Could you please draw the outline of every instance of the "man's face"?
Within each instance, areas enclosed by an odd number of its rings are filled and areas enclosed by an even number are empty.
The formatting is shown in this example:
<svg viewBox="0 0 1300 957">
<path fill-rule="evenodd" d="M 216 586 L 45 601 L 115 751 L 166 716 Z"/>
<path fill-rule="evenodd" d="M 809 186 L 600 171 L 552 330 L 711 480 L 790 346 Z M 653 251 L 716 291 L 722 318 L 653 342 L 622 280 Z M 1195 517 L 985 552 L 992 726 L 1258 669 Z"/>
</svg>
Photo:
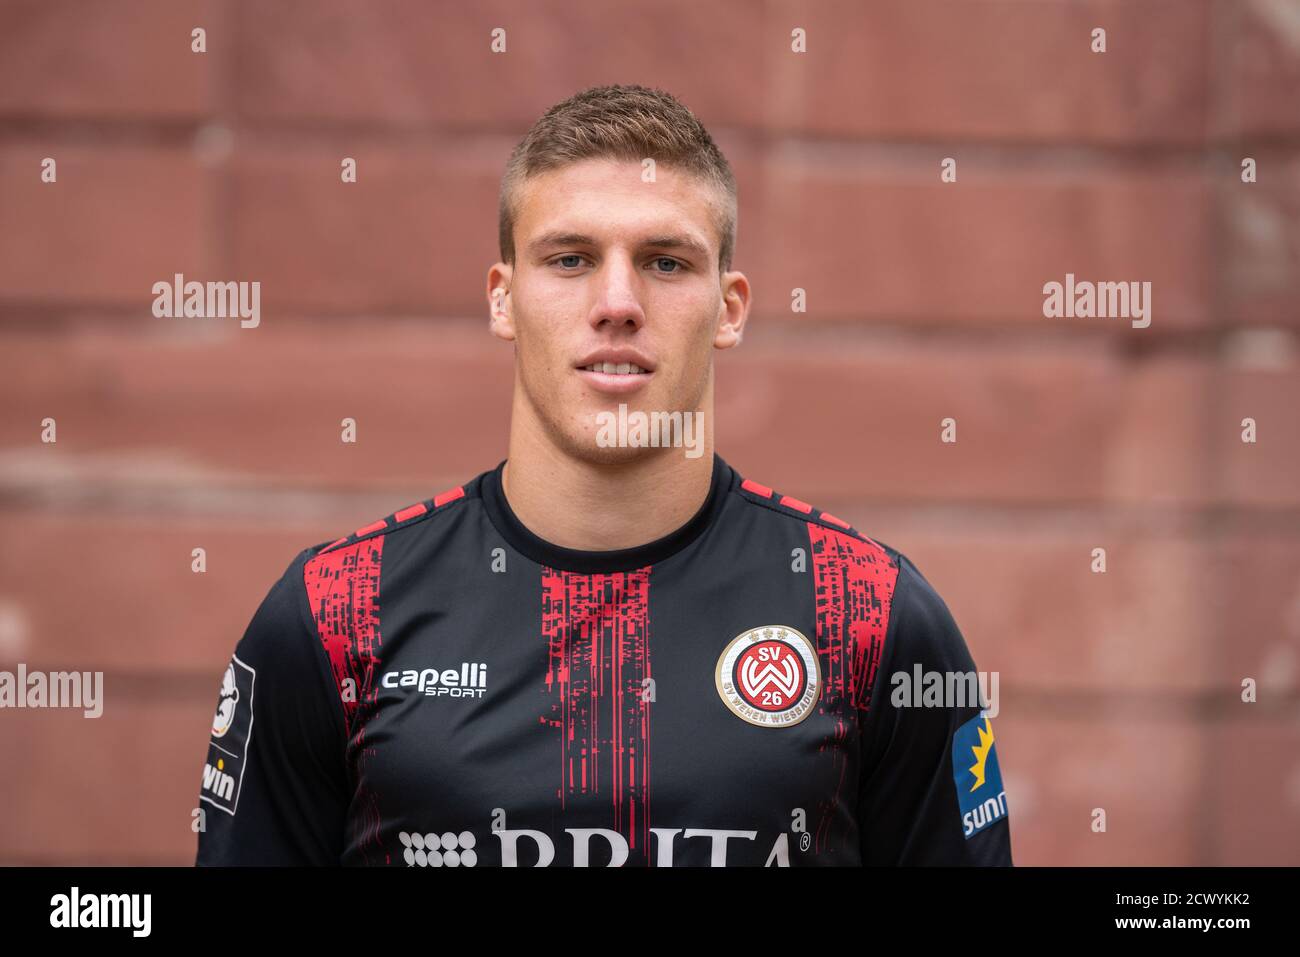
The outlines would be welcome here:
<svg viewBox="0 0 1300 957">
<path fill-rule="evenodd" d="M 748 304 L 748 284 L 740 273 L 719 274 L 714 188 L 698 177 L 659 165 L 655 182 L 644 182 L 639 163 L 592 158 L 529 179 L 521 190 L 514 229 L 516 261 L 513 267 L 498 263 L 489 274 L 489 293 L 510 290 L 492 323 L 495 335 L 516 342 L 516 409 L 567 453 L 591 461 L 614 462 L 657 451 L 643 448 L 602 448 L 597 444 L 598 414 L 626 403 L 629 412 L 711 412 L 712 348 L 726 348 L 738 342 Z"/>
</svg>

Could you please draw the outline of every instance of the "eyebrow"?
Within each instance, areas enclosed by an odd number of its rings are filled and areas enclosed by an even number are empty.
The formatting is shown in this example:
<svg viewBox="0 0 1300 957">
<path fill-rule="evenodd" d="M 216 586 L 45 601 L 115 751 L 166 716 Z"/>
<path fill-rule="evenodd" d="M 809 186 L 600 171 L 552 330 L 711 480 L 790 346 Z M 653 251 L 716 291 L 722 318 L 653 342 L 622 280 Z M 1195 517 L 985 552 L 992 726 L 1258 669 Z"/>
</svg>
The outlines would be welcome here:
<svg viewBox="0 0 1300 957">
<path fill-rule="evenodd" d="M 574 246 L 579 245 L 594 246 L 598 244 L 596 239 L 585 234 L 561 231 L 553 231 L 542 235 L 528 245 L 528 250 L 532 253 L 539 253 L 548 248 L 559 246 Z M 641 243 L 642 247 L 686 250 L 706 259 L 710 254 L 707 247 L 692 237 L 681 234 L 666 234 L 651 237 Z"/>
</svg>

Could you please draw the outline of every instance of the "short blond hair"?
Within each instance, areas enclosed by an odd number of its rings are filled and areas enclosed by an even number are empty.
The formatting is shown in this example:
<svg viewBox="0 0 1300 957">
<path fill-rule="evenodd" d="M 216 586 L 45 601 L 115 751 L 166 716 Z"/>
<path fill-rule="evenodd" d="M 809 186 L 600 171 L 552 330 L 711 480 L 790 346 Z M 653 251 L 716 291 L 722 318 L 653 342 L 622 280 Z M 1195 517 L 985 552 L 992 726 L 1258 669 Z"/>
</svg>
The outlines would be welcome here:
<svg viewBox="0 0 1300 957">
<path fill-rule="evenodd" d="M 513 230 L 516 218 L 518 192 L 526 178 L 585 159 L 606 158 L 642 162 L 645 158 L 698 176 L 717 188 L 721 197 L 715 216 L 719 239 L 719 271 L 729 271 L 734 250 L 737 214 L 737 187 L 730 165 L 697 117 L 670 93 L 637 85 L 613 85 L 589 88 L 554 106 L 537 121 L 511 153 L 501 185 L 499 209 L 499 243 L 502 262 L 513 264 L 515 257 Z"/>
</svg>

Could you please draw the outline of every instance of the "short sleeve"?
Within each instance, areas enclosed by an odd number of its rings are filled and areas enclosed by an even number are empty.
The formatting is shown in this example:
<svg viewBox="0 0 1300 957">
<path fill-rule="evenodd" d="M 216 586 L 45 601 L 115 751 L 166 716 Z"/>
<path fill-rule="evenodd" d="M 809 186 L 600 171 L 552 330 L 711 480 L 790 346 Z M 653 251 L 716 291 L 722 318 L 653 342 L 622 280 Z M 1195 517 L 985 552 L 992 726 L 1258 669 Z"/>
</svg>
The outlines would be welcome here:
<svg viewBox="0 0 1300 957">
<path fill-rule="evenodd" d="M 858 812 L 864 865 L 966 865 L 1011 866 L 1009 819 L 990 715 L 980 708 L 977 669 L 964 639 L 944 602 L 911 562 L 901 554 L 882 660 L 863 727 L 863 766 Z"/>
<path fill-rule="evenodd" d="M 348 796 L 342 708 L 308 609 L 302 571 L 312 548 L 298 555 L 258 608 L 223 672 L 199 791 L 202 827 L 198 835 L 196 865 L 338 865 L 342 857 Z"/>
</svg>

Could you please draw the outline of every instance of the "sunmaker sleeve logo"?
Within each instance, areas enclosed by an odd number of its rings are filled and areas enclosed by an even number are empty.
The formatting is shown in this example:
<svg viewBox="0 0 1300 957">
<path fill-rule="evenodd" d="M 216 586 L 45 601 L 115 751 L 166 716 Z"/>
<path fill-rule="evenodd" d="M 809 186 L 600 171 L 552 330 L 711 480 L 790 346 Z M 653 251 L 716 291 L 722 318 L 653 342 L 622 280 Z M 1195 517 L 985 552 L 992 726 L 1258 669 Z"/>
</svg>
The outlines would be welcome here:
<svg viewBox="0 0 1300 957">
<path fill-rule="evenodd" d="M 990 720 L 982 710 L 978 715 L 959 727 L 954 735 L 952 753 L 954 777 L 965 838 L 969 838 L 1007 815 L 1006 799 L 995 749 L 995 740 Z"/>
<path fill-rule="evenodd" d="M 200 798 L 230 814 L 235 815 L 250 742 L 253 720 L 252 708 L 256 671 L 233 655 L 224 675 L 212 726 L 208 757 L 203 770 Z"/>
<path fill-rule="evenodd" d="M 798 630 L 782 625 L 767 625 L 748 630 L 731 641 L 720 655 L 716 670 L 716 685 L 723 703 L 737 716 L 752 724 L 769 727 L 795 725 L 808 716 L 818 699 L 821 685 L 820 664 L 809 640 Z"/>
</svg>

